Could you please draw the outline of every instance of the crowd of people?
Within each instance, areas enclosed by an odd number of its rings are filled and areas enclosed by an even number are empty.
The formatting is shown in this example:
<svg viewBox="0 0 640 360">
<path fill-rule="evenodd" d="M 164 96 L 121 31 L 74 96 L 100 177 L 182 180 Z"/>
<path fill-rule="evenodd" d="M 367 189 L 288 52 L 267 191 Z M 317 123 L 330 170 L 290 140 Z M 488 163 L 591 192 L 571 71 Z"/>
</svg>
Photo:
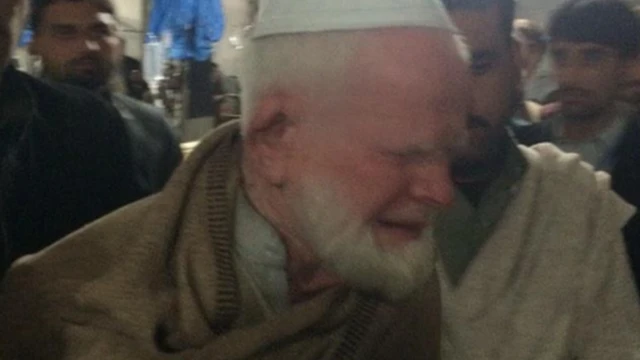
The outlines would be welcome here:
<svg viewBox="0 0 640 360">
<path fill-rule="evenodd" d="M 126 84 L 133 98 L 115 91 L 113 81 L 124 60 L 114 7 L 110 0 L 0 0 L 0 253 L 3 263 L 0 294 L 0 359 L 111 359 L 115 360 L 206 359 L 270 359 L 617 360 L 640 360 L 640 173 L 640 17 L 624 0 L 567 0 L 551 15 L 546 29 L 530 20 L 515 19 L 515 0 L 262 0 L 243 56 L 242 97 L 227 106 L 222 93 L 207 94 L 217 118 L 225 120 L 183 160 L 178 140 L 161 111 L 147 104 L 139 69 L 132 70 Z M 35 79 L 9 64 L 20 30 L 28 20 L 35 34 L 29 50 L 43 59 L 43 78 Z M 169 82 L 160 86 L 173 110 L 169 95 L 179 87 Z M 226 106 L 243 115 L 240 119 L 224 118 Z M 223 75 L 213 66 L 212 78 L 222 87 Z M 236 78 L 227 78 L 227 87 L 240 91 Z"/>
</svg>

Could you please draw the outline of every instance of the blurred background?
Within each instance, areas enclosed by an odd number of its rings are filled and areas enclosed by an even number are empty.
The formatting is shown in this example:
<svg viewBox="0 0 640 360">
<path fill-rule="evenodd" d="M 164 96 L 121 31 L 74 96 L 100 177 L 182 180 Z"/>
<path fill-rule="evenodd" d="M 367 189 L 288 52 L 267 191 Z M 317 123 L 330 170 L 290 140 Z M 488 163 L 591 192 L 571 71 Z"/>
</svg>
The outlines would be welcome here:
<svg viewBox="0 0 640 360">
<path fill-rule="evenodd" d="M 543 24 L 545 23 L 551 11 L 564 1 L 558 0 L 517 0 L 518 4 L 518 17 L 521 17 L 531 19 Z M 633 0 L 629 3 L 640 5 L 640 0 Z"/>
<path fill-rule="evenodd" d="M 258 8 L 258 0 L 112 0 L 116 6 L 120 22 L 119 34 L 125 41 L 126 68 L 122 70 L 125 78 L 136 68 L 141 74 L 151 91 L 150 97 L 155 105 L 165 108 L 174 127 L 182 136 L 182 141 L 191 141 L 199 138 L 210 129 L 221 123 L 240 116 L 240 59 L 247 31 Z M 517 17 L 531 19 L 544 26 L 552 11 L 564 0 L 518 0 Z M 21 70 L 37 75 L 39 61 L 29 56 L 25 46 L 15 54 L 15 62 Z M 640 0 L 631 0 L 630 3 L 640 5 Z M 28 36 L 24 36 L 24 44 L 28 44 Z"/>
<path fill-rule="evenodd" d="M 242 47 L 242 40 L 243 30 L 250 22 L 252 7 L 257 0 L 220 0 L 224 13 L 224 33 L 219 41 L 215 45 L 212 54 L 212 60 L 219 64 L 222 71 L 226 74 L 237 74 L 239 70 L 237 59 L 238 52 Z M 126 54 L 137 59 L 143 60 L 144 54 L 144 44 L 150 15 L 155 5 L 153 0 L 113 0 L 116 5 L 122 24 L 122 35 L 126 40 Z M 562 2 L 561 0 L 518 0 L 518 17 L 528 18 L 544 24 L 550 12 Z M 633 0 L 632 3 L 640 5 L 640 0 Z"/>
</svg>

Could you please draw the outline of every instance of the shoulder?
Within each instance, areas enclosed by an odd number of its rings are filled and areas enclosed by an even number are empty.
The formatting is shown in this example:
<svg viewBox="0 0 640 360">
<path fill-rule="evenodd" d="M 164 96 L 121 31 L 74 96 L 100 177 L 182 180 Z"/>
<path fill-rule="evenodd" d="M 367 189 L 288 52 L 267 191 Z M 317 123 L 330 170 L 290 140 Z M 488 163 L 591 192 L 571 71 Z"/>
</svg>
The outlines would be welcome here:
<svg viewBox="0 0 640 360">
<path fill-rule="evenodd" d="M 140 137 L 149 141 L 154 140 L 164 141 L 174 143 L 177 147 L 177 137 L 167 121 L 161 109 L 121 94 L 113 94 L 113 101 L 115 106 L 119 109 L 123 109 L 130 113 L 131 116 L 122 116 L 125 122 L 134 137 Z"/>
<path fill-rule="evenodd" d="M 54 128 L 64 132 L 69 138 L 80 139 L 93 134 L 101 134 L 97 138 L 93 135 L 94 141 L 107 137 L 121 137 L 124 130 L 118 113 L 115 108 L 101 98 L 86 90 L 72 86 L 44 81 L 23 73 L 15 71 L 10 84 L 3 84 L 9 88 L 13 84 L 26 88 L 32 100 L 32 105 L 36 115 L 37 123 L 48 128 Z"/>
<path fill-rule="evenodd" d="M 158 255 L 166 245 L 162 238 L 153 238 L 147 215 L 154 212 L 154 196 L 127 206 L 96 221 L 74 232 L 37 253 L 25 256 L 14 262 L 3 280 L 4 286 L 3 292 L 11 296 L 10 306 L 16 306 L 31 298 L 42 298 L 49 302 L 46 307 L 57 307 L 57 311 L 76 307 L 74 296 L 86 285 L 97 282 L 114 282 L 114 273 L 129 268 L 133 277 L 138 270 L 131 265 L 149 263 L 151 258 Z M 120 282 L 123 292 L 127 286 Z"/>
<path fill-rule="evenodd" d="M 566 202 L 574 205 L 573 210 L 574 215 L 581 212 L 588 216 L 604 216 L 615 219 L 616 226 L 621 228 L 634 212 L 634 208 L 617 195 L 611 188 L 611 176 L 605 172 L 595 171 L 593 167 L 582 160 L 578 154 L 564 152 L 551 143 L 541 143 L 530 147 L 520 146 L 521 151 L 527 160 L 530 169 L 535 175 L 534 181 L 541 196 L 548 195 L 551 203 Z"/>
<path fill-rule="evenodd" d="M 47 82 L 15 70 L 8 70 L 3 80 L 2 89 L 14 90 L 21 89 L 25 91 L 25 97 L 29 98 L 28 102 L 33 112 L 31 135 L 38 134 L 39 138 L 47 139 L 58 148 L 66 144 L 70 147 L 82 148 L 87 156 L 95 151 L 115 151 L 122 152 L 125 135 L 125 128 L 116 109 L 101 98 L 83 89 L 67 85 Z M 7 83 L 3 82 L 8 79 Z"/>
<path fill-rule="evenodd" d="M 45 114 L 50 112 L 50 110 L 56 110 L 71 114 L 78 110 L 95 113 L 100 115 L 101 109 L 112 115 L 116 114 L 114 110 L 107 103 L 97 96 L 90 92 L 80 88 L 63 84 L 53 83 L 38 79 L 23 73 L 18 73 L 15 77 L 27 86 L 36 99 L 38 108 L 48 110 Z"/>
<path fill-rule="evenodd" d="M 561 150 L 553 144 L 549 143 L 540 143 L 529 147 L 523 146 L 518 146 L 531 168 L 538 171 L 542 182 L 546 182 L 553 180 L 561 179 L 563 184 L 569 184 L 572 186 L 579 186 L 582 190 L 597 191 L 601 188 L 609 188 L 610 176 L 603 172 L 596 172 L 591 165 L 583 161 L 578 154 L 565 152 Z"/>
<path fill-rule="evenodd" d="M 147 237 L 139 235 L 147 228 L 147 218 L 158 205 L 154 195 L 126 206 L 95 221 L 74 232 L 40 252 L 22 257 L 14 263 L 8 274 L 8 278 L 28 274 L 42 276 L 52 281 L 89 278 L 101 272 L 105 271 L 108 266 L 113 265 L 130 250 L 138 246 Z"/>
<path fill-rule="evenodd" d="M 112 95 L 114 103 L 116 103 L 120 106 L 127 108 L 127 110 L 132 111 L 135 115 L 143 117 L 148 120 L 158 122 L 165 122 L 165 117 L 161 109 L 158 108 L 151 105 L 122 94 L 114 94 Z"/>
<path fill-rule="evenodd" d="M 0 357 L 14 355 L 39 354 L 30 358 L 40 358 L 44 359 L 63 358 L 69 344 L 66 331 L 72 328 L 81 329 L 89 335 L 93 327 L 107 327 L 127 309 L 141 301 L 143 309 L 131 310 L 139 321 L 142 313 L 151 307 L 164 306 L 148 300 L 144 281 L 154 282 L 159 286 L 164 286 L 162 268 L 164 250 L 170 246 L 162 237 L 142 236 L 138 233 L 149 233 L 150 223 L 146 216 L 158 206 L 153 197 L 130 205 L 77 231 L 44 250 L 17 260 L 3 280 L 3 291 L 0 297 Z M 142 287 L 141 294 L 130 295 Z M 163 227 L 160 220 L 155 226 Z"/>
<path fill-rule="evenodd" d="M 211 164 L 229 156 L 235 152 L 239 152 L 237 140 L 238 125 L 232 122 L 212 134 L 200 145 L 195 153 L 160 192 L 125 206 L 85 226 L 40 252 L 26 256 L 16 261 L 9 272 L 8 278 L 29 274 L 48 279 L 53 282 L 66 282 L 70 279 L 85 281 L 101 276 L 110 269 L 139 266 L 141 261 L 158 262 L 160 266 L 166 266 L 162 258 L 172 255 L 177 229 L 183 219 L 181 215 L 187 202 L 192 206 L 196 206 L 188 191 L 193 191 L 195 179 L 202 170 L 203 164 Z M 200 204 L 198 210 L 209 209 L 204 205 Z M 215 164 L 216 171 L 223 171 Z M 206 199 L 197 197 L 202 203 Z M 219 150 L 222 145 L 226 150 Z"/>
</svg>

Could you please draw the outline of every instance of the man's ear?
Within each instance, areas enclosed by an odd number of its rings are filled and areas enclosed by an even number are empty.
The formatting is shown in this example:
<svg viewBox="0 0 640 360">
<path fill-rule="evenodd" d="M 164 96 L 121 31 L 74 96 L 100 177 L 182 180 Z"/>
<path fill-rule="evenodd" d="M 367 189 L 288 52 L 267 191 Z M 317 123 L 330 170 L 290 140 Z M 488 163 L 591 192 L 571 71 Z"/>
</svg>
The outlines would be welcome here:
<svg viewBox="0 0 640 360">
<path fill-rule="evenodd" d="M 290 111 L 285 107 L 286 100 L 281 96 L 262 97 L 254 110 L 253 115 L 250 119 L 244 135 L 245 155 L 251 159 L 254 169 L 260 172 L 261 176 L 274 185 L 282 185 L 285 181 L 288 164 L 293 152 L 297 123 L 291 118 Z"/>
</svg>

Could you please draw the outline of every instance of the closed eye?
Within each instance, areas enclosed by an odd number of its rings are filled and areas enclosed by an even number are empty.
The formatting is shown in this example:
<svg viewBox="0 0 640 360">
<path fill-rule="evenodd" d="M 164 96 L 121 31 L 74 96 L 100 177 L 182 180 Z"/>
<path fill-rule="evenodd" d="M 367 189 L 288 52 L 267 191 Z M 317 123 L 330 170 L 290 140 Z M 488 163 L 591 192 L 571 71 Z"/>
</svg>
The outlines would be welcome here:
<svg viewBox="0 0 640 360">
<path fill-rule="evenodd" d="M 496 61 L 498 57 L 497 53 L 490 51 L 477 51 L 472 54 L 472 58 L 470 67 L 471 71 L 474 76 L 480 76 L 485 74 L 493 68 Z"/>
<path fill-rule="evenodd" d="M 429 150 L 420 148 L 419 146 L 415 146 L 401 151 L 391 151 L 387 153 L 398 161 L 404 164 L 413 164 L 417 163 L 430 162 L 435 158 L 442 155 L 442 151 Z"/>
<path fill-rule="evenodd" d="M 480 76 L 485 74 L 490 71 L 492 67 L 492 63 L 486 62 L 472 62 L 471 67 L 470 65 L 471 73 L 475 76 Z"/>
</svg>

